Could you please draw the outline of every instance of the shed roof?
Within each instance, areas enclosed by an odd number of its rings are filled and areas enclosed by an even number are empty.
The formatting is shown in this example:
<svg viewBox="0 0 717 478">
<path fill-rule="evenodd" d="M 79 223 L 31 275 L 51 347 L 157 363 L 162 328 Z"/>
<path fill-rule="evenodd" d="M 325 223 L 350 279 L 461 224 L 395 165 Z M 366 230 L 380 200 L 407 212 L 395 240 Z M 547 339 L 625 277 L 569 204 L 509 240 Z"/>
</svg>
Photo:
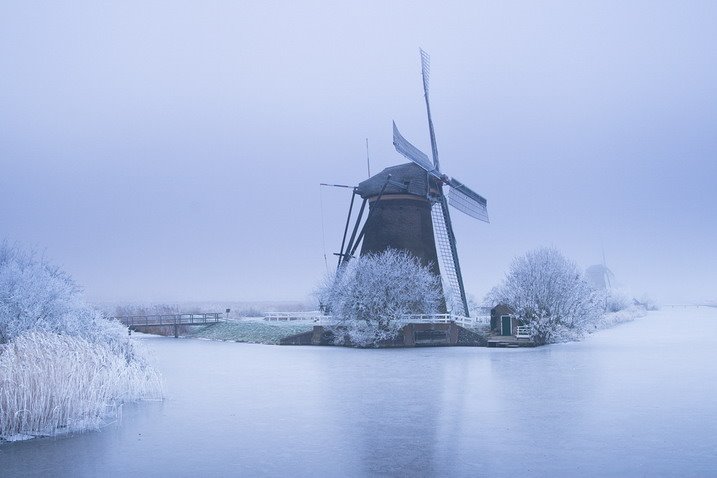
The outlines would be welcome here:
<svg viewBox="0 0 717 478">
<path fill-rule="evenodd" d="M 491 316 L 507 315 L 511 315 L 515 314 L 515 310 L 507 304 L 501 303 L 491 309 Z"/>
<path fill-rule="evenodd" d="M 429 191 L 429 185 L 436 187 L 431 181 L 435 181 L 419 166 L 413 163 L 407 163 L 389 167 L 358 184 L 357 192 L 364 198 L 374 197 L 380 194 L 381 190 L 386 183 L 389 174 L 391 176 L 390 181 L 386 187 L 384 194 L 409 194 L 426 197 Z"/>
</svg>

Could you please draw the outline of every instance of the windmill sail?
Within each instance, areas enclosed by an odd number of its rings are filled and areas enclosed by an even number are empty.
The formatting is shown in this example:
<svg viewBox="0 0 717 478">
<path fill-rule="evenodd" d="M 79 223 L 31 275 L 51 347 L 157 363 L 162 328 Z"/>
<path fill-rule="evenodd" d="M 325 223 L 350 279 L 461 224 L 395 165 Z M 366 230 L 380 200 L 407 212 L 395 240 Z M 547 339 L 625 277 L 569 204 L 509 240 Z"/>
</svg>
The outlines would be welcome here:
<svg viewBox="0 0 717 478">
<path fill-rule="evenodd" d="M 469 312 L 457 251 L 455 236 L 453 232 L 449 209 L 449 204 L 472 217 L 489 223 L 486 199 L 460 182 L 441 173 L 437 144 L 429 100 L 430 56 L 421 49 L 421 70 L 431 146 L 432 158 L 421 151 L 403 137 L 393 122 L 393 142 L 397 151 L 438 180 L 437 187 L 428 194 L 432 203 L 431 216 L 436 253 L 447 309 L 455 314 L 468 316 Z M 444 194 L 443 185 L 449 186 L 448 195 Z"/>
<path fill-rule="evenodd" d="M 432 207 L 431 212 L 436 247 L 440 264 L 441 278 L 447 309 L 452 313 L 457 315 L 468 316 L 468 308 L 457 252 L 456 245 L 446 201 L 443 195 L 440 201 L 435 202 Z"/>
<path fill-rule="evenodd" d="M 434 171 L 434 167 L 427 155 L 414 146 L 401 135 L 394 121 L 393 126 L 393 143 L 397 151 L 408 159 L 412 161 L 428 172 L 438 176 Z"/>
<path fill-rule="evenodd" d="M 487 207 L 487 200 L 463 184 L 456 180 L 451 178 L 448 182 L 450 189 L 448 193 L 450 204 L 457 209 L 474 218 L 481 220 L 485 222 L 489 222 Z"/>
<path fill-rule="evenodd" d="M 429 99 L 430 60 L 430 56 L 424 51 L 420 49 L 424 95 L 426 106 L 429 127 L 429 131 L 431 143 L 433 160 L 433 164 L 436 171 L 440 171 L 440 164 L 439 162 L 437 145 L 431 113 Z"/>
<path fill-rule="evenodd" d="M 421 58 L 422 74 L 424 93 L 426 95 L 428 95 L 430 75 L 430 55 L 422 49 L 419 49 Z"/>
</svg>

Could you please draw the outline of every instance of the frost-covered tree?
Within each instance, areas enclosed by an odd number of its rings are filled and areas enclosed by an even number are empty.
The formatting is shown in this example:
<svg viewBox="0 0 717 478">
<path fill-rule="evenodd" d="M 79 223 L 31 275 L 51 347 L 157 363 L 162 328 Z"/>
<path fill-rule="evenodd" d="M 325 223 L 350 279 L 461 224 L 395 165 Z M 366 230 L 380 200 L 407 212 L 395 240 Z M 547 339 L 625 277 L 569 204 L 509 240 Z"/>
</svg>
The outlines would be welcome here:
<svg viewBox="0 0 717 478">
<path fill-rule="evenodd" d="M 50 332 L 81 336 L 94 341 L 113 342 L 119 347 L 124 347 L 124 342 L 120 340 L 125 330 L 118 324 L 104 319 L 101 314 L 84 301 L 79 287 L 69 275 L 33 251 L 3 242 L 0 246 L 0 343 L 6 343 L 26 331 Z"/>
<path fill-rule="evenodd" d="M 335 320 L 336 326 L 332 327 L 338 343 L 348 340 L 351 344 L 359 346 L 372 346 L 381 341 L 394 338 L 403 325 L 402 319 L 408 314 L 428 314 L 437 312 L 440 304 L 441 296 L 440 279 L 435 275 L 414 256 L 403 250 L 389 249 L 381 253 L 362 256 L 347 263 L 337 273 L 326 278 L 316 294 L 321 304 L 328 309 Z"/>
<path fill-rule="evenodd" d="M 586 281 L 577 265 L 566 258 L 556 248 L 538 248 L 514 260 L 502 283 L 489 294 L 489 300 L 493 303 L 504 303 L 512 307 L 519 318 L 532 326 L 534 339 L 541 344 L 566 340 L 577 337 L 585 331 L 601 317 L 604 307 L 601 297 Z"/>
</svg>

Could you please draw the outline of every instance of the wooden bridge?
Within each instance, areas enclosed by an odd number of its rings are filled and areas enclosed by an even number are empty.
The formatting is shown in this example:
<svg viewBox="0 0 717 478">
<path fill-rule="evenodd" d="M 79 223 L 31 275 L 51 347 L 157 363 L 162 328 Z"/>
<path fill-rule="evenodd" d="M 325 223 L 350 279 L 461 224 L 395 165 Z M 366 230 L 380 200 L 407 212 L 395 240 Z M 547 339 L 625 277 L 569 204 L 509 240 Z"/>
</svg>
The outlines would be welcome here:
<svg viewBox="0 0 717 478">
<path fill-rule="evenodd" d="M 178 335 L 180 326 L 184 326 L 205 325 L 211 323 L 215 323 L 221 320 L 222 313 L 215 312 L 213 313 L 198 313 L 176 314 L 139 315 L 113 317 L 132 330 L 146 329 L 152 327 L 160 327 L 173 326 L 175 339 Z"/>
</svg>

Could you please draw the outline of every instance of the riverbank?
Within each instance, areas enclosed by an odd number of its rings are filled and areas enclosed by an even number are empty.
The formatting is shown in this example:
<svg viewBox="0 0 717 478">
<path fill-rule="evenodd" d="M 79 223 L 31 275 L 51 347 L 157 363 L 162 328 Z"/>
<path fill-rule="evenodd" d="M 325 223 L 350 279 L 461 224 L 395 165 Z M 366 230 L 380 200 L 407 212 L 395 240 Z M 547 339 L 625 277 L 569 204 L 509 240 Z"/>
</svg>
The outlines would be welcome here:
<svg viewBox="0 0 717 478">
<path fill-rule="evenodd" d="M 257 318 L 250 319 L 238 319 L 215 323 L 199 327 L 183 327 L 180 333 L 182 337 L 211 340 L 276 345 L 283 343 L 291 343 L 284 340 L 302 334 L 311 334 L 314 328 L 315 323 L 303 321 L 268 322 Z M 605 314 L 590 333 L 605 329 L 643 317 L 646 313 L 645 309 L 640 307 L 631 307 L 621 311 Z M 486 346 L 490 330 L 487 325 L 477 325 L 473 327 L 465 327 L 469 332 L 478 336 L 479 340 L 466 341 L 458 345 Z M 164 331 L 160 331 L 159 335 L 171 335 L 174 330 L 169 327 Z M 575 340 L 581 339 L 576 335 Z"/>
<path fill-rule="evenodd" d="M 208 340 L 277 345 L 287 343 L 285 339 L 304 334 L 311 334 L 315 324 L 311 322 L 296 321 L 286 322 L 267 322 L 255 319 L 245 319 L 243 320 L 233 320 L 211 324 L 200 327 L 186 327 L 181 334 L 182 337 Z M 458 345 L 465 345 L 474 346 L 478 345 L 485 346 L 485 338 L 489 332 L 486 326 L 481 325 L 474 328 L 469 328 L 465 331 L 474 338 L 469 339 L 461 335 Z M 168 328 L 167 332 L 159 335 L 172 335 Z"/>
</svg>

